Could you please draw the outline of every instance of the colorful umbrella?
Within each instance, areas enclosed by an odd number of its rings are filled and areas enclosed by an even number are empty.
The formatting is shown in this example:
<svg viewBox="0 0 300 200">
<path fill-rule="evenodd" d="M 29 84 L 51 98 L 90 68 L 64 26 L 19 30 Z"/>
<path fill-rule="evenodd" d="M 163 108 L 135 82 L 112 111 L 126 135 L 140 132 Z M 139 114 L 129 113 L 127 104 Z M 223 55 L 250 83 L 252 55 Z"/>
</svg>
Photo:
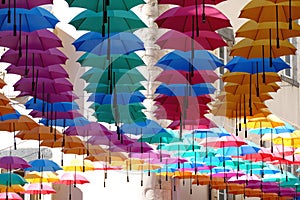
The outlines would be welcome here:
<svg viewBox="0 0 300 200">
<path fill-rule="evenodd" d="M 4 156 L 0 158 L 0 168 L 11 170 L 13 169 L 17 169 L 21 168 L 22 169 L 30 167 L 31 165 L 24 160 L 23 158 L 16 156 Z"/>
<path fill-rule="evenodd" d="M 14 192 L 3 192 L 1 193 L 0 194 L 0 200 L 23 200 L 23 198 L 21 196 Z"/>
<path fill-rule="evenodd" d="M 43 172 L 31 171 L 33 172 L 26 173 L 24 177 L 26 181 L 28 181 L 30 183 L 51 183 L 59 181 L 59 177 L 58 176 L 55 172 L 49 171 L 41 171 Z"/>
<path fill-rule="evenodd" d="M 32 194 L 30 195 L 41 194 L 45 195 L 48 194 L 53 194 L 57 192 L 49 185 L 44 183 L 31 183 L 33 184 L 29 184 L 26 188 L 24 192 L 26 194 Z"/>
<path fill-rule="evenodd" d="M 27 182 L 23 177 L 17 174 L 13 173 L 1 173 L 0 176 L 0 185 L 10 186 L 11 185 L 22 185 L 22 186 L 26 184 Z"/>
<path fill-rule="evenodd" d="M 58 164 L 51 160 L 45 159 L 37 159 L 35 160 L 29 161 L 29 165 L 30 163 L 31 167 L 25 169 L 25 171 L 38 171 L 36 172 L 50 171 L 54 172 L 62 169 Z"/>
</svg>

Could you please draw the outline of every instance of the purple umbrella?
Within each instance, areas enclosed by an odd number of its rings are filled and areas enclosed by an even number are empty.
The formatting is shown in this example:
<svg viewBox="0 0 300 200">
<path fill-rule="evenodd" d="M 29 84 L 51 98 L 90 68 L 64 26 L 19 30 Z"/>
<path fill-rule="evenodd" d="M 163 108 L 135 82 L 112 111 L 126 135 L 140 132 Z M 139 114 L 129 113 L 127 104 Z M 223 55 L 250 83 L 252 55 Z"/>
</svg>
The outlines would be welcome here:
<svg viewBox="0 0 300 200">
<path fill-rule="evenodd" d="M 59 93 L 63 92 L 72 91 L 73 89 L 73 85 L 71 82 L 64 78 L 53 79 L 43 78 L 38 78 L 38 81 L 34 83 L 35 85 L 34 91 L 38 92 L 39 93 L 47 92 L 48 93 Z M 14 84 L 15 91 L 16 90 L 28 92 L 31 92 L 32 90 L 33 79 L 31 78 L 22 78 Z"/>
<path fill-rule="evenodd" d="M 80 117 L 83 117 L 83 115 L 76 110 L 72 110 L 63 112 L 49 111 L 51 112 L 44 112 L 36 110 L 33 110 L 28 114 L 35 118 L 47 118 L 52 120 L 55 119 L 72 119 Z"/>
<path fill-rule="evenodd" d="M 66 102 L 71 102 L 77 99 L 79 99 L 79 97 L 71 91 L 69 91 L 58 93 L 51 93 L 51 94 L 47 92 L 47 91 L 43 93 L 44 92 L 39 92 L 35 93 L 35 91 L 28 91 L 30 92 L 21 91 L 21 92 L 18 96 L 18 97 L 27 96 L 32 96 L 36 95 L 37 98 L 42 100 L 46 100 L 49 103 Z"/>
<path fill-rule="evenodd" d="M 2 56 L 0 60 L 1 62 L 5 62 L 10 63 L 17 66 L 33 66 L 33 64 L 36 66 L 42 66 L 42 67 L 51 65 L 60 64 L 64 64 L 68 58 L 59 50 L 55 48 L 53 48 L 45 51 L 33 50 L 28 50 L 28 55 L 26 60 L 26 56 L 19 57 L 19 52 L 11 49 L 5 52 Z M 22 55 L 26 54 L 25 50 L 22 50 Z"/>
<path fill-rule="evenodd" d="M 41 51 L 47 50 L 53 48 L 62 47 L 62 43 L 61 39 L 52 32 L 46 29 L 40 29 L 42 30 L 38 30 L 31 32 L 23 32 L 17 36 L 13 36 L 13 32 L 11 31 L 1 31 L 0 34 L 0 45 L 4 47 L 7 47 L 14 50 L 24 49 L 28 49 L 43 50 Z M 1 8 L 1 3 L 0 6 Z"/>
<path fill-rule="evenodd" d="M 16 0 L 18 1 L 14 1 L 14 3 L 12 3 L 16 8 L 21 8 L 30 9 L 39 6 L 49 4 L 53 4 L 53 0 L 40 0 L 36 1 L 26 0 Z M 2 0 L 2 4 L 0 4 L 0 8 L 9 8 L 11 3 L 11 1 L 12 0 Z"/>
<path fill-rule="evenodd" d="M 65 134 L 67 135 L 71 135 L 88 136 L 107 136 L 113 134 L 113 132 L 109 130 L 104 126 L 101 124 L 97 122 L 92 122 L 84 126 L 79 126 L 69 127 L 65 130 Z"/>
<path fill-rule="evenodd" d="M 37 72 L 38 69 L 39 73 L 39 77 L 50 78 L 48 79 L 65 78 L 69 78 L 69 76 L 65 69 L 59 64 L 54 64 L 56 65 L 52 65 L 44 67 L 36 66 L 32 67 L 24 66 L 19 66 L 11 65 L 6 68 L 7 73 L 17 74 L 23 76 L 30 77 Z"/>
<path fill-rule="evenodd" d="M 127 145 L 115 145 L 107 149 L 113 152 L 120 152 L 135 153 L 139 153 L 137 152 L 144 153 L 153 150 L 153 148 L 151 146 L 144 142 L 134 142 L 134 143 Z"/>
<path fill-rule="evenodd" d="M 121 135 L 121 138 L 119 138 L 119 135 L 115 132 L 111 132 L 114 134 L 108 135 L 102 135 L 94 136 L 90 137 L 88 141 L 87 142 L 94 145 L 106 145 L 110 147 L 110 146 L 117 145 L 123 146 L 124 145 L 129 145 L 136 142 L 136 140 L 132 139 L 125 135 Z"/>
<path fill-rule="evenodd" d="M 27 168 L 32 166 L 23 159 L 23 158 L 15 156 L 4 156 L 0 158 L 0 168 L 9 169 L 7 170 L 16 169 L 22 168 L 21 169 Z"/>
</svg>

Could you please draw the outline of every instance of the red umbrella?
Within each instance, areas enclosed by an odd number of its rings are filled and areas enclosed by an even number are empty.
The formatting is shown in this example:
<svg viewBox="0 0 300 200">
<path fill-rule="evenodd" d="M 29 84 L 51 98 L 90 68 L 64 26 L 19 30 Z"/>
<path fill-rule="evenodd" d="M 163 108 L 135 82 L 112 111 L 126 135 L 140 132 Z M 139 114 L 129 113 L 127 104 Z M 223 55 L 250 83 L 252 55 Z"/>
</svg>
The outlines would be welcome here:
<svg viewBox="0 0 300 200">
<path fill-rule="evenodd" d="M 204 30 L 213 31 L 217 30 L 221 28 L 230 27 L 231 25 L 229 19 L 217 9 L 211 6 L 206 6 L 204 10 L 206 14 L 206 18 L 205 22 L 202 21 L 196 24 L 196 10 L 195 6 L 189 6 L 187 7 L 178 7 L 172 8 L 168 10 L 159 16 L 155 21 L 160 28 L 166 28 L 176 30 L 182 32 L 188 32 L 197 30 L 194 26 L 199 28 L 198 30 Z M 201 9 L 199 6 L 197 10 L 199 15 L 203 13 L 202 7 Z"/>
<path fill-rule="evenodd" d="M 162 104 L 166 103 L 167 104 L 175 102 L 180 103 L 184 102 L 183 101 L 183 100 L 187 100 L 190 104 L 205 104 L 209 103 L 213 101 L 213 98 L 209 95 L 191 96 L 183 97 L 185 96 L 168 96 L 163 94 L 159 94 L 155 99 L 154 97 L 154 101 L 158 102 Z"/>
<path fill-rule="evenodd" d="M 33 184 L 29 184 L 28 186 L 24 192 L 24 193 L 29 194 L 35 195 L 36 194 L 53 194 L 57 192 L 49 185 L 44 183 L 31 183 Z"/>
<path fill-rule="evenodd" d="M 205 31 L 201 30 L 199 33 L 199 36 L 196 36 L 196 31 L 184 32 L 182 33 L 174 30 L 170 30 L 159 37 L 155 43 L 155 44 L 159 45 L 162 49 L 175 49 L 183 51 L 191 51 L 192 49 L 197 50 L 213 50 L 220 47 L 227 46 L 225 42 L 219 34 L 213 31 Z"/>
<path fill-rule="evenodd" d="M 186 84 L 187 82 L 188 81 L 191 85 L 196 84 L 208 82 L 212 83 L 219 79 L 218 75 L 213 71 L 211 70 L 205 70 L 197 71 L 199 70 L 194 70 L 193 78 L 190 80 L 186 77 L 189 77 L 189 72 L 181 70 L 166 70 L 162 72 L 156 77 L 155 81 L 157 81 L 168 84 Z"/>
</svg>

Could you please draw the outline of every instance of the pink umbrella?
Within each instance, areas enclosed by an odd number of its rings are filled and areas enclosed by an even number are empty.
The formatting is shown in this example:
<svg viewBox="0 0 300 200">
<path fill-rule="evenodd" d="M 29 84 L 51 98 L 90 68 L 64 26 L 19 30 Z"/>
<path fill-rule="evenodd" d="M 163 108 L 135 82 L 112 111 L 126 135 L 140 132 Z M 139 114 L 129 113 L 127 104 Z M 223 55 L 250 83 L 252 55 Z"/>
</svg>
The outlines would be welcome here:
<svg viewBox="0 0 300 200">
<path fill-rule="evenodd" d="M 12 192 L 3 192 L 5 193 L 0 193 L 0 200 L 23 200 L 23 198 L 16 193 Z"/>
<path fill-rule="evenodd" d="M 92 122 L 88 124 L 83 126 L 73 126 L 69 127 L 65 130 L 65 134 L 67 135 L 71 135 L 88 136 L 107 136 L 112 134 L 114 133 L 109 130 L 103 125 L 97 122 Z"/>
<path fill-rule="evenodd" d="M 232 134 L 229 136 L 225 136 L 217 138 L 207 138 L 207 139 L 200 142 L 203 146 L 210 146 L 216 148 L 233 147 L 237 147 L 248 144 L 244 140 L 238 136 Z"/>
<path fill-rule="evenodd" d="M 217 126 L 214 122 L 207 118 L 204 117 L 196 120 L 192 120 L 186 119 L 188 120 L 184 120 L 181 122 L 180 120 L 176 120 L 171 123 L 168 127 L 169 128 L 174 129 L 172 130 L 177 129 L 177 130 L 181 128 L 181 123 L 183 128 L 184 129 L 188 130 L 201 129 L 207 129 L 215 127 L 217 127 Z"/>
<path fill-rule="evenodd" d="M 22 158 L 17 156 L 4 156 L 0 158 L 0 168 L 9 169 L 7 170 L 16 169 L 22 168 L 21 169 L 27 168 L 32 166 L 26 161 Z"/>
<path fill-rule="evenodd" d="M 196 32 L 186 32 L 182 33 L 174 30 L 170 30 L 159 37 L 155 43 L 155 44 L 159 45 L 162 49 L 175 49 L 183 51 L 200 50 L 213 50 L 220 47 L 227 46 L 227 45 L 224 40 L 223 40 L 219 34 L 213 31 L 203 31 L 201 30 L 198 37 L 193 35 L 196 35 Z"/>
<path fill-rule="evenodd" d="M 44 183 L 31 183 L 33 184 L 29 184 L 25 191 L 24 192 L 24 193 L 29 194 L 44 194 L 42 195 L 47 194 L 52 194 L 57 192 L 49 185 Z"/>
<path fill-rule="evenodd" d="M 56 183 L 61 184 L 69 185 L 69 200 L 73 199 L 72 198 L 72 187 L 71 187 L 73 184 L 75 188 L 76 186 L 76 184 L 82 184 L 89 183 L 89 180 L 88 180 L 82 175 L 78 173 L 65 172 L 65 173 L 60 176 L 60 181 Z"/>
</svg>

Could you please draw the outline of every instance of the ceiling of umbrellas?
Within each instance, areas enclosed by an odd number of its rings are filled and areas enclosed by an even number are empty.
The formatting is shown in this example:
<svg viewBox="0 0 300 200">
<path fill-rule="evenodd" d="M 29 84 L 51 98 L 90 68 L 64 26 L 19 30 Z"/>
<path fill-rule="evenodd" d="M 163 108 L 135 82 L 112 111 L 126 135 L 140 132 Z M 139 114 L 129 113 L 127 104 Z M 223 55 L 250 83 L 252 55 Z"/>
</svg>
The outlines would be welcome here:
<svg viewBox="0 0 300 200">
<path fill-rule="evenodd" d="M 173 5 L 155 20 L 157 27 L 165 32 L 154 43 L 161 48 L 169 51 L 154 64 L 163 71 L 154 80 L 160 84 L 156 89 L 153 100 L 156 108 L 154 115 L 156 120 L 148 119 L 145 113 L 144 96 L 146 78 L 139 68 L 146 65 L 137 52 L 146 50 L 144 43 L 134 32 L 147 26 L 131 9 L 136 6 L 146 3 L 142 0 L 93 0 L 88 2 L 81 0 L 65 0 L 70 7 L 80 7 L 85 9 L 68 23 L 78 29 L 87 32 L 73 42 L 75 49 L 83 54 L 76 60 L 85 70 L 81 77 L 86 83 L 85 91 L 89 94 L 88 100 L 97 122 L 92 122 L 82 115 L 79 107 L 75 100 L 79 98 L 73 91 L 73 84 L 68 80 L 69 76 L 64 67 L 68 58 L 61 50 L 62 40 L 52 32 L 59 20 L 41 5 L 54 4 L 51 0 L 32 1 L 28 0 L 3 0 L 0 4 L 0 16 L 1 22 L 0 45 L 9 49 L 1 56 L 0 61 L 10 65 L 5 69 L 8 73 L 22 76 L 14 85 L 14 89 L 20 92 L 19 97 L 25 96 L 29 99 L 24 105 L 30 111 L 29 116 L 21 115 L 11 104 L 11 100 L 4 95 L 0 94 L 1 110 L 0 130 L 11 132 L 14 136 L 13 147 L 17 149 L 17 138 L 24 140 L 39 140 L 39 147 L 60 148 L 62 152 L 61 167 L 49 160 L 43 159 L 40 152 L 37 159 L 28 163 L 21 158 L 10 156 L 1 157 L 1 168 L 7 169 L 8 173 L 0 174 L 0 189 L 6 197 L 17 194 L 9 192 L 20 192 L 32 194 L 48 194 L 55 193 L 54 189 L 35 183 L 46 182 L 56 182 L 66 184 L 81 184 L 90 182 L 78 173 L 65 173 L 61 178 L 55 175 L 56 170 L 81 171 L 95 170 L 93 162 L 103 163 L 101 170 L 120 170 L 127 171 L 127 181 L 129 181 L 129 172 L 153 173 L 174 179 L 190 179 L 193 184 L 206 185 L 215 189 L 225 189 L 229 193 L 260 197 L 265 199 L 277 197 L 293 198 L 298 196 L 299 178 L 285 170 L 286 166 L 299 164 L 299 132 L 290 125 L 274 116 L 264 102 L 273 98 L 269 93 L 280 90 L 278 83 L 281 79 L 277 72 L 291 67 L 279 57 L 295 54 L 296 48 L 287 39 L 300 36 L 300 26 L 294 21 L 299 18 L 299 2 L 291 0 L 251 0 L 240 12 L 240 18 L 250 19 L 237 30 L 236 37 L 243 38 L 231 48 L 230 55 L 234 57 L 226 64 L 211 52 L 228 44 L 218 33 L 219 29 L 231 27 L 230 21 L 216 6 L 226 0 L 159 0 L 157 3 Z M 235 120 L 235 133 L 230 133 L 205 116 L 210 113 L 216 116 L 223 116 Z M 223 90 L 214 100 L 211 95 L 216 91 L 214 84 L 219 78 L 215 71 L 221 66 L 228 70 L 221 78 L 225 84 Z M 65 165 L 63 154 L 73 154 L 82 155 L 84 160 Z M 261 141 L 257 145 L 247 140 L 248 134 L 259 135 Z M 21 168 L 27 171 L 25 179 L 10 171 Z M 167 127 L 163 127 L 157 122 L 164 120 L 171 121 Z M 270 141 L 270 148 L 263 147 L 263 141 Z M 111 130 L 106 127 L 110 123 L 115 129 Z M 27 183 L 31 183 L 25 190 L 22 186 Z M 5 86 L 5 82 L 1 81 L 1 89 Z M 243 139 L 239 136 L 244 129 Z"/>
</svg>

